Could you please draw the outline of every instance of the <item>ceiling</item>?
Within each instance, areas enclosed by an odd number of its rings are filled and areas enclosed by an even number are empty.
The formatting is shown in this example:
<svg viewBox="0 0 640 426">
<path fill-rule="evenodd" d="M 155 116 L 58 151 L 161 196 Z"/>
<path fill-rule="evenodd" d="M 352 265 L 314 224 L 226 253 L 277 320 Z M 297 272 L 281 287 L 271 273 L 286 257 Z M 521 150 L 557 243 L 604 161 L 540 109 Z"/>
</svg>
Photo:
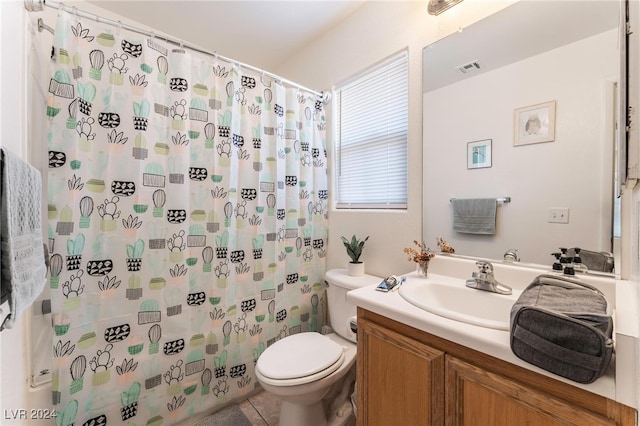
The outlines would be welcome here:
<svg viewBox="0 0 640 426">
<path fill-rule="evenodd" d="M 520 1 L 464 29 L 426 47 L 423 53 L 423 92 L 427 92 L 480 74 L 617 27 L 619 21 L 620 9 L 618 2 L 606 0 L 574 1 L 555 1 Z M 457 68 L 462 65 L 477 61 L 480 68 L 463 75 Z"/>
<path fill-rule="evenodd" d="M 279 1 L 257 0 L 229 0 L 169 1 L 147 0 L 124 1 L 120 0 L 87 0 L 88 2 L 172 37 L 241 62 L 270 71 L 277 70 L 280 64 L 315 37 L 329 29 L 361 6 L 365 0 L 297 0 Z"/>
</svg>

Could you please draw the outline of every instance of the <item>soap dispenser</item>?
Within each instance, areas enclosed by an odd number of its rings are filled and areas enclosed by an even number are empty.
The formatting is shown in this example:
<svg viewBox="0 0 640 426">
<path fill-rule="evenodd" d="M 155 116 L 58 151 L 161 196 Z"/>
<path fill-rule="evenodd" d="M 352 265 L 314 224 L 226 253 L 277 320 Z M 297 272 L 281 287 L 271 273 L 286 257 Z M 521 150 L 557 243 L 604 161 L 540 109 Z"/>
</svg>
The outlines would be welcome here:
<svg viewBox="0 0 640 426">
<path fill-rule="evenodd" d="M 581 259 L 580 254 L 581 249 L 577 247 L 573 249 L 575 254 L 572 260 L 573 264 L 574 270 L 578 272 L 586 273 L 588 270 L 587 266 L 583 263 Z"/>
<path fill-rule="evenodd" d="M 565 264 L 567 264 L 571 262 L 571 260 L 567 255 L 567 248 L 561 247 L 560 250 L 561 252 L 560 263 Z"/>
<path fill-rule="evenodd" d="M 575 270 L 572 262 L 573 258 L 568 256 L 567 255 L 567 248 L 562 248 L 561 246 L 560 251 L 561 249 L 561 255 L 559 261 L 563 268 L 563 273 L 566 275 L 575 275 Z"/>
<path fill-rule="evenodd" d="M 555 252 L 550 254 L 555 257 L 556 261 L 553 263 L 552 267 L 553 271 L 563 272 L 563 265 L 561 262 L 560 264 L 561 254 L 560 252 Z"/>
</svg>

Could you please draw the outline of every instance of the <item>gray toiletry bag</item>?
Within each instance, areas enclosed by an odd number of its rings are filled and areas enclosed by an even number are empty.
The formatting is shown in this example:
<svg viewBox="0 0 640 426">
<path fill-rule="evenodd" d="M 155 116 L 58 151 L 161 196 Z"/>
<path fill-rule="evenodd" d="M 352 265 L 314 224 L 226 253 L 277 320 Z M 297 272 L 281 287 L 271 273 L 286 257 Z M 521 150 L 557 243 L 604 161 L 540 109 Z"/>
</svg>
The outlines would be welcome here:
<svg viewBox="0 0 640 426">
<path fill-rule="evenodd" d="M 574 279 L 552 275 L 540 275 L 525 289 L 511 309 L 510 321 L 511 325 L 510 338 L 511 348 L 515 355 L 524 360 L 545 370 L 580 383 L 591 383 L 605 373 L 611 361 L 614 350 L 612 337 L 613 323 L 610 307 L 603 293 L 594 287 Z"/>
</svg>

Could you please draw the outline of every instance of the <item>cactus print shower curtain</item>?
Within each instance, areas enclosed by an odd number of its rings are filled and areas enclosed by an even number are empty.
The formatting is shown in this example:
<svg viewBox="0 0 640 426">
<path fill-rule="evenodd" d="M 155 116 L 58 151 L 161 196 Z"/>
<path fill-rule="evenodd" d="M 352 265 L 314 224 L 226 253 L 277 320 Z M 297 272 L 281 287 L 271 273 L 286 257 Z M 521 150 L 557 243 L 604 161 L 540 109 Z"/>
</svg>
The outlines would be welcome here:
<svg viewBox="0 0 640 426">
<path fill-rule="evenodd" d="M 61 11 L 55 32 L 47 105 L 49 158 L 48 195 L 50 274 L 54 336 L 53 400 L 59 425 L 170 425 L 195 414 L 211 410 L 256 389 L 255 361 L 269 344 L 290 333 L 318 330 L 322 322 L 322 290 L 327 232 L 327 186 L 324 111 L 314 95 L 282 86 L 242 67 Z"/>
</svg>

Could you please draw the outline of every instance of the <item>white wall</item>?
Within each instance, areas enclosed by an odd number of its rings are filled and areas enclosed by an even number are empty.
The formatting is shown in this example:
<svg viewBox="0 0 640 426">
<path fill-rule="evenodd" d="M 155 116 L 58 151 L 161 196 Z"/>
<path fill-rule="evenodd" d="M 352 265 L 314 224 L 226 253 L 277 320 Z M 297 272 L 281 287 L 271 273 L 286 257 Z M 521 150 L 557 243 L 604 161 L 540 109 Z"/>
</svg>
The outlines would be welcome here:
<svg viewBox="0 0 640 426">
<path fill-rule="evenodd" d="M 409 50 L 409 127 L 408 168 L 409 178 L 408 209 L 404 211 L 331 210 L 329 214 L 329 243 L 327 268 L 344 268 L 349 261 L 339 236 L 371 236 L 362 253 L 367 273 L 381 276 L 402 273 L 412 269 L 413 265 L 407 261 L 403 248 L 411 246 L 414 239 L 420 239 L 422 234 L 422 101 L 421 92 L 422 68 L 421 64 L 423 47 L 508 5 L 514 1 L 467 0 L 437 17 L 429 16 L 425 1 L 368 1 L 343 21 L 315 40 L 274 71 L 287 78 L 318 90 L 327 90 L 383 59 L 405 48 Z M 328 152 L 333 155 L 333 128 L 328 127 Z M 329 174 L 333 173 L 332 161 L 329 161 Z M 434 249 L 436 241 L 427 241 Z"/>
<path fill-rule="evenodd" d="M 27 24 L 27 15 L 21 0 L 2 0 L 0 4 L 0 81 L 0 145 L 25 159 L 28 159 L 26 99 L 26 80 Z M 3 330 L 0 334 L 0 372 L 2 379 L 0 391 L 0 424 L 19 424 L 18 418 L 24 414 L 28 419 L 29 409 L 52 409 L 50 387 L 46 386 L 35 390 L 30 388 L 29 383 L 30 377 L 28 345 L 27 345 L 31 311 L 27 310 L 16 323 L 15 328 Z M 25 421 L 24 424 L 51 424 L 51 419 L 45 421 Z"/>
<path fill-rule="evenodd" d="M 508 248 L 517 248 L 523 261 L 550 265 L 553 261 L 551 254 L 561 247 L 579 247 L 599 251 L 611 251 L 613 148 L 613 127 L 607 127 L 606 116 L 612 117 L 612 99 L 606 99 L 606 85 L 615 80 L 618 72 L 617 29 L 604 33 L 424 94 L 423 112 L 424 128 L 424 195 L 423 224 L 425 237 L 429 242 L 442 235 L 459 253 L 496 259 L 500 259 Z M 489 198 L 511 196 L 512 202 L 498 207 L 496 235 L 474 235 L 455 233 L 452 228 L 452 208 L 450 198 Z M 555 142 L 513 147 L 514 109 L 556 100 L 556 127 Z M 492 138 L 492 166 L 488 168 L 467 170 L 467 142 Z M 569 224 L 547 223 L 547 209 L 551 207 L 569 207 Z"/>
</svg>

